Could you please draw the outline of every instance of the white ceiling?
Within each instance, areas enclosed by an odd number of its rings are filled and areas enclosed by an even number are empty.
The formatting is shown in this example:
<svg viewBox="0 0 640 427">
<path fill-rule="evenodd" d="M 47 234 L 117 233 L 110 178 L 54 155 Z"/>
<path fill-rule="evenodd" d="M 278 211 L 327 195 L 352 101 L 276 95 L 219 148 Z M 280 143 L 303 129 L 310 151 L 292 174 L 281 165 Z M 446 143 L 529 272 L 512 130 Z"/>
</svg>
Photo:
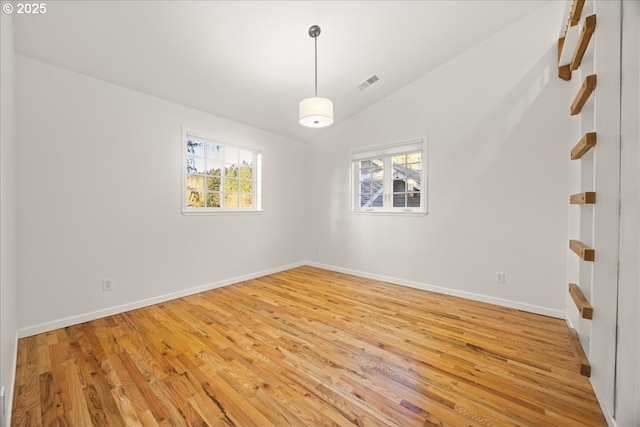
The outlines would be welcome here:
<svg viewBox="0 0 640 427">
<path fill-rule="evenodd" d="M 260 128 L 301 140 L 309 140 L 324 130 L 301 127 L 297 121 L 299 100 L 314 95 L 314 43 L 307 30 L 313 23 L 322 27 L 318 41 L 318 95 L 333 100 L 336 125 L 498 31 L 549 3 L 545 1 L 230 1 L 48 1 L 46 14 L 39 16 L 14 15 L 16 52 L 41 61 Z M 378 82 L 361 92 L 356 86 L 375 73 L 381 78 Z"/>
</svg>

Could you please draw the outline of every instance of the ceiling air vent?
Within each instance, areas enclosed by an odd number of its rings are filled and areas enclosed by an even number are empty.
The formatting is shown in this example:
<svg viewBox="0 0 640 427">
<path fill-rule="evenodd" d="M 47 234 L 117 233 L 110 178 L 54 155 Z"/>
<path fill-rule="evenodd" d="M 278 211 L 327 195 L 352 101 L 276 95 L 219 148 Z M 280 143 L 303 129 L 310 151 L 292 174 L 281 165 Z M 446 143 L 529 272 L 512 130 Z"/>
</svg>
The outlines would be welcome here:
<svg viewBox="0 0 640 427">
<path fill-rule="evenodd" d="M 357 86 L 359 90 L 362 90 L 368 87 L 373 84 L 379 80 L 379 77 L 376 75 L 374 75 L 372 76 Z"/>
</svg>

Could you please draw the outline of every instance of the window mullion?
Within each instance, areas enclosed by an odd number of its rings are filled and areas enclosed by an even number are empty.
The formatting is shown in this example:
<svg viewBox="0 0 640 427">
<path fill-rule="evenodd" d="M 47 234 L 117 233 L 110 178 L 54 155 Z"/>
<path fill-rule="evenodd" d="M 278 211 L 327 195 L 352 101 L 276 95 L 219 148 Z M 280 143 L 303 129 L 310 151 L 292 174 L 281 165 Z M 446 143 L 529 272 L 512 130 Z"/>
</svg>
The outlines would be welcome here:
<svg viewBox="0 0 640 427">
<path fill-rule="evenodd" d="M 220 201 L 220 209 L 226 209 L 225 203 L 226 199 L 225 195 L 226 183 L 226 147 L 223 146 L 221 159 L 222 163 L 220 174 L 221 178 L 220 183 L 220 191 L 219 195 Z"/>
<path fill-rule="evenodd" d="M 358 173 L 359 169 L 359 162 L 352 160 L 351 165 L 351 185 L 352 193 L 351 202 L 352 210 L 360 210 L 361 203 L 360 198 L 360 182 Z"/>
<path fill-rule="evenodd" d="M 252 172 L 252 194 L 251 192 L 252 202 L 252 206 L 256 208 L 256 198 L 255 191 L 253 191 L 256 187 L 255 182 L 255 171 L 257 163 L 256 156 L 255 152 L 252 152 L 251 156 Z"/>
<path fill-rule="evenodd" d="M 392 178 L 391 157 L 384 157 L 384 175 L 383 208 L 386 210 L 390 210 L 392 207 L 391 199 L 392 185 Z"/>
<path fill-rule="evenodd" d="M 207 183 L 209 182 L 207 181 L 208 175 L 208 168 L 207 143 L 205 143 L 204 146 L 203 158 L 204 168 L 204 175 L 203 173 L 204 179 L 202 192 L 203 196 L 203 207 L 205 208 L 209 207 L 207 205 L 208 187 Z"/>
</svg>

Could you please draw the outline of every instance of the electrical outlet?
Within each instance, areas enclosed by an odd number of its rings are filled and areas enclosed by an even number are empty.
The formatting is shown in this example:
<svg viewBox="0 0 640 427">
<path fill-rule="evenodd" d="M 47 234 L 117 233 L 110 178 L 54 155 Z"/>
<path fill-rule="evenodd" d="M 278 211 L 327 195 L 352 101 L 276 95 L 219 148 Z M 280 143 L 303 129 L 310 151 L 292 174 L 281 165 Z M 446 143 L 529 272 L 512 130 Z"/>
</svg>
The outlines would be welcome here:
<svg viewBox="0 0 640 427">
<path fill-rule="evenodd" d="M 496 282 L 499 283 L 505 283 L 506 281 L 506 274 L 503 272 L 497 272 L 496 275 Z"/>
<path fill-rule="evenodd" d="M 102 282 L 102 290 L 105 291 L 111 291 L 113 288 L 113 284 L 112 279 L 103 279 Z"/>
</svg>

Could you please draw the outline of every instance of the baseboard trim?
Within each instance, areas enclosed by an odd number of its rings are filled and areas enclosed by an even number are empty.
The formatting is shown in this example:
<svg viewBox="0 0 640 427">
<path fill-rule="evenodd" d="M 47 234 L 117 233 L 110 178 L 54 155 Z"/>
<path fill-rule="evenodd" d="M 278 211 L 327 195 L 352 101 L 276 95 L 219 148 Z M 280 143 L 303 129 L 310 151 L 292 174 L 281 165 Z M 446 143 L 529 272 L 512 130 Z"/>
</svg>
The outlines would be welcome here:
<svg viewBox="0 0 640 427">
<path fill-rule="evenodd" d="M 425 290 L 442 294 L 454 296 L 505 307 L 561 319 L 565 319 L 565 311 L 527 304 L 525 303 L 468 292 L 411 281 L 382 275 L 375 274 L 329 265 L 307 261 L 306 264 L 310 266 L 370 279 L 383 281 L 399 285 Z"/>
<path fill-rule="evenodd" d="M 22 338 L 66 327 L 120 313 L 153 305 L 218 288 L 253 279 L 287 270 L 305 265 L 305 262 L 298 262 L 258 272 L 232 278 L 226 279 L 220 281 L 158 296 L 136 301 L 129 303 L 68 317 L 23 328 L 18 329 L 18 337 Z"/>
<path fill-rule="evenodd" d="M 571 318 L 567 315 L 565 315 L 565 320 L 569 328 L 573 328 L 577 330 L 578 330 L 578 327 L 577 329 L 575 325 L 574 327 L 572 320 L 571 322 Z"/>
<path fill-rule="evenodd" d="M 593 377 L 589 378 L 589 379 L 593 389 L 594 393 L 595 394 L 606 421 L 609 427 L 617 427 L 618 425 L 614 417 L 611 413 L 609 409 L 602 403 L 606 401 L 603 397 L 605 396 L 600 396 L 599 390 L 596 386 L 593 381 Z"/>
<path fill-rule="evenodd" d="M 155 297 L 64 318 L 18 329 L 18 339 L 101 318 L 195 294 L 245 281 L 306 265 L 356 276 L 434 292 L 492 304 L 557 318 L 566 319 L 566 313 L 562 311 L 484 295 L 442 287 L 376 274 L 308 261 L 303 261 L 219 281 Z"/>
<path fill-rule="evenodd" d="M 0 420 L 4 415 L 3 425 L 5 427 L 11 427 L 11 422 L 13 401 L 15 385 L 16 377 L 17 357 L 19 334 L 17 330 L 15 334 L 15 339 L 13 355 L 12 368 L 12 372 L 10 380 L 8 387 L 5 391 L 5 414 L 0 416 Z"/>
</svg>

